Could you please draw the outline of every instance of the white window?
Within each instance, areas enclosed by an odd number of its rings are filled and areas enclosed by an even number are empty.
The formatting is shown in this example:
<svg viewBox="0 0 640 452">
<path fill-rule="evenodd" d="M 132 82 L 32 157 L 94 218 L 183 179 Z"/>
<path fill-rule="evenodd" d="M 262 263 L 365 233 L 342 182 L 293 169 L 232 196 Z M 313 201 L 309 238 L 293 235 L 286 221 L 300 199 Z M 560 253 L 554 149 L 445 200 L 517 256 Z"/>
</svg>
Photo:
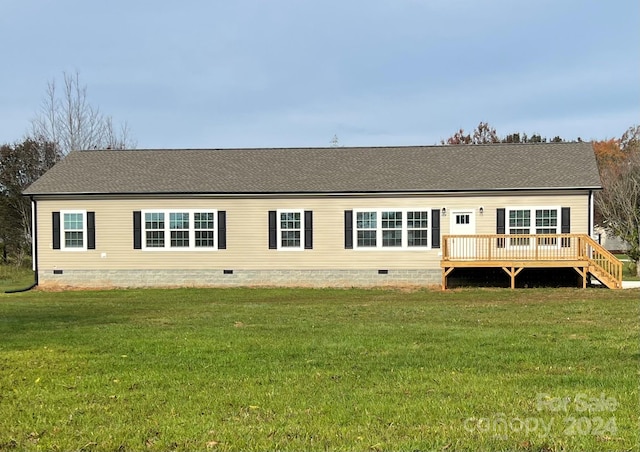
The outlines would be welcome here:
<svg viewBox="0 0 640 452">
<path fill-rule="evenodd" d="M 278 210 L 277 213 L 278 223 L 277 225 L 278 249 L 285 250 L 302 250 L 304 246 L 303 238 L 304 228 L 304 210 Z"/>
<path fill-rule="evenodd" d="M 518 210 L 509 210 L 509 234 L 531 234 L 531 226 L 530 209 L 520 209 Z M 519 237 L 517 238 L 510 238 L 510 246 L 528 246 L 530 243 L 530 238 Z"/>
<path fill-rule="evenodd" d="M 62 249 L 69 250 L 86 250 L 87 246 L 86 237 L 87 239 L 86 222 L 86 211 L 61 211 L 62 222 L 61 235 Z"/>
<path fill-rule="evenodd" d="M 538 208 L 512 208 L 508 209 L 508 234 L 528 235 L 533 234 L 559 234 L 559 224 L 558 220 L 560 211 L 560 207 L 542 207 Z M 523 237 L 509 239 L 510 246 L 530 246 L 530 238 Z M 552 246 L 557 245 L 557 238 L 553 237 L 539 237 L 537 245 L 547 245 Z"/>
<path fill-rule="evenodd" d="M 535 220 L 536 234 L 558 234 L 558 209 L 536 209 Z M 557 238 L 553 237 L 538 237 L 538 245 L 557 245 Z"/>
<path fill-rule="evenodd" d="M 407 247 L 427 247 L 429 242 L 428 235 L 428 211 L 407 211 Z"/>
<path fill-rule="evenodd" d="M 356 248 L 365 249 L 388 249 L 429 248 L 429 209 L 424 209 L 387 209 L 365 210 L 355 210 L 354 244 Z"/>
<path fill-rule="evenodd" d="M 356 245 L 358 248 L 369 247 L 377 247 L 377 218 L 378 216 L 376 211 L 366 211 L 364 212 L 356 212 L 356 228 L 357 238 Z"/>
<path fill-rule="evenodd" d="M 214 212 L 194 212 L 194 219 L 195 241 L 195 248 L 211 248 L 215 246 L 215 232 L 214 225 L 215 227 Z"/>
<path fill-rule="evenodd" d="M 382 220 L 382 247 L 402 247 L 403 227 L 403 211 L 383 211 L 381 216 Z"/>
<path fill-rule="evenodd" d="M 169 224 L 171 241 L 170 246 L 173 248 L 189 248 L 189 228 L 190 230 L 189 212 L 169 212 L 170 226 Z"/>
<path fill-rule="evenodd" d="M 163 211 L 142 211 L 144 220 L 143 227 L 143 249 L 178 250 L 209 249 L 216 249 L 216 244 L 215 236 L 216 232 L 215 223 L 216 211 L 198 210 L 177 210 Z"/>
<path fill-rule="evenodd" d="M 144 227 L 145 233 L 145 247 L 150 248 L 164 248 L 165 244 L 165 227 L 164 212 L 145 212 L 144 217 L 145 223 Z"/>
</svg>

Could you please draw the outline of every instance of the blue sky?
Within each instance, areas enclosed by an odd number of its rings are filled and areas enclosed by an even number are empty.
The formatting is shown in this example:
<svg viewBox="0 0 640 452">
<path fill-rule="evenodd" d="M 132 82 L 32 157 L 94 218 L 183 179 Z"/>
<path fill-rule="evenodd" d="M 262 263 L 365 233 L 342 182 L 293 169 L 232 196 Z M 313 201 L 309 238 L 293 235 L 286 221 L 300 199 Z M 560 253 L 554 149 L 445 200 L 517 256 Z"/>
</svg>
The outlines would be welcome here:
<svg viewBox="0 0 640 452">
<path fill-rule="evenodd" d="M 514 132 L 588 139 L 619 137 L 629 126 L 640 123 L 640 2 L 636 0 L 484 0 L 328 0 L 316 1 L 294 0 L 173 1 L 153 0 L 0 0 L 0 42 L 3 68 L 0 72 L 0 144 L 22 139 L 45 94 L 47 82 L 78 71 L 91 103 L 119 122 L 127 121 L 139 148 L 327 147 L 335 134 L 343 146 L 436 144 L 461 128 L 470 131 L 481 121 L 488 121 L 502 135 Z"/>
</svg>

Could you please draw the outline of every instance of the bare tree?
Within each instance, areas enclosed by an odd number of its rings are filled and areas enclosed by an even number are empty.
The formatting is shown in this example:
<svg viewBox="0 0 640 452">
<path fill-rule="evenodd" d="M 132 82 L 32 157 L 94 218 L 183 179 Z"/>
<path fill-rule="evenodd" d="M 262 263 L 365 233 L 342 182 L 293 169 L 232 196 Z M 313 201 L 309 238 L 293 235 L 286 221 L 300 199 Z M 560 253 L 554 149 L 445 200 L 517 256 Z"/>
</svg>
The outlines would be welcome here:
<svg viewBox="0 0 640 452">
<path fill-rule="evenodd" d="M 613 234 L 629 243 L 630 248 L 627 254 L 636 265 L 637 275 L 640 277 L 640 150 L 636 143 L 628 147 L 630 152 L 627 159 L 618 165 L 601 168 L 601 177 L 603 190 L 596 195 L 596 205 L 603 218 L 605 227 Z"/>
<path fill-rule="evenodd" d="M 474 131 L 473 138 L 473 144 L 483 144 L 496 143 L 501 142 L 497 134 L 496 129 L 491 126 L 486 122 L 480 122 Z"/>
<path fill-rule="evenodd" d="M 32 122 L 32 136 L 39 140 L 55 143 L 60 153 L 65 156 L 70 150 L 96 149 L 121 149 L 134 148 L 135 144 L 130 135 L 130 131 L 126 123 L 118 130 L 114 125 L 111 117 L 103 114 L 100 110 L 89 103 L 87 93 L 87 87 L 81 84 L 78 72 L 71 74 L 63 73 L 63 82 L 62 93 L 58 89 L 54 79 L 48 83 L 46 92 L 39 111 L 36 117 Z"/>
<path fill-rule="evenodd" d="M 625 132 L 620 139 L 620 148 L 624 153 L 628 154 L 632 154 L 635 152 L 640 152 L 640 125 L 635 125 L 630 127 Z"/>
<path fill-rule="evenodd" d="M 486 122 L 480 122 L 472 134 L 465 134 L 464 128 L 459 130 L 446 140 L 441 140 L 441 144 L 456 145 L 479 144 L 498 143 L 500 140 L 495 129 Z"/>
</svg>

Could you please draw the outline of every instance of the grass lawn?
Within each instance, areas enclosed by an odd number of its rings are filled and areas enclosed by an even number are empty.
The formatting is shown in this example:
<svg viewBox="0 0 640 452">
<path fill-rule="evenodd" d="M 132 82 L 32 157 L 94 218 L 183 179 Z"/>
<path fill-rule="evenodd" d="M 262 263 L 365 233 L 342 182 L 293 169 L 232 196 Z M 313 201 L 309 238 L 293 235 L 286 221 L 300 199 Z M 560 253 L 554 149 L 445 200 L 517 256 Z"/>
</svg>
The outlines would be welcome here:
<svg viewBox="0 0 640 452">
<path fill-rule="evenodd" d="M 20 268 L 10 265 L 0 265 L 0 293 L 3 293 L 8 290 L 15 290 L 28 287 L 34 283 L 34 272 L 30 269 Z"/>
<path fill-rule="evenodd" d="M 178 289 L 53 292 L 39 291 L 0 296 L 0 450 L 460 450 L 638 450 L 639 314 L 640 290 L 568 289 L 474 290 L 434 291 L 271 289 Z"/>
</svg>

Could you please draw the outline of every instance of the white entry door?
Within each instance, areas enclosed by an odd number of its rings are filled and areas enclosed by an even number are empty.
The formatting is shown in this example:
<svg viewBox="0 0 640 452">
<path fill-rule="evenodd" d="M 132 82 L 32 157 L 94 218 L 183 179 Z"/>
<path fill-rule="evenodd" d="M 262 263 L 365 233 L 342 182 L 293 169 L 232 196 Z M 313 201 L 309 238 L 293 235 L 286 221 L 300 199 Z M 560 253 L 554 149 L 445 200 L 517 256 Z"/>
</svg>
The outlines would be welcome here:
<svg viewBox="0 0 640 452">
<path fill-rule="evenodd" d="M 451 211 L 450 235 L 474 235 L 476 231 L 474 210 L 467 210 Z M 458 259 L 474 259 L 476 255 L 476 238 L 470 237 L 465 238 L 451 238 L 449 246 L 450 257 Z"/>
</svg>

